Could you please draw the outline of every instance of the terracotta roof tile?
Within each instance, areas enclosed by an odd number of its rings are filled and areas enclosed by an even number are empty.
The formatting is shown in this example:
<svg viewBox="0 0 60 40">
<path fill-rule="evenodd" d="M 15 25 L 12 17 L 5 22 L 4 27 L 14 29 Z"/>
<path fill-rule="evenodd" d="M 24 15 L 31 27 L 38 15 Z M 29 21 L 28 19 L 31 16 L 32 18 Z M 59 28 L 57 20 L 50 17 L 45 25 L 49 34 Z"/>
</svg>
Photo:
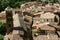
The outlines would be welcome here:
<svg viewBox="0 0 60 40">
<path fill-rule="evenodd" d="M 54 30 L 56 29 L 52 27 L 47 25 L 45 25 L 41 27 L 40 26 L 41 30 Z"/>
<path fill-rule="evenodd" d="M 53 9 L 49 7 L 45 7 L 44 10 L 44 11 L 48 12 L 52 12 L 53 10 Z"/>
</svg>

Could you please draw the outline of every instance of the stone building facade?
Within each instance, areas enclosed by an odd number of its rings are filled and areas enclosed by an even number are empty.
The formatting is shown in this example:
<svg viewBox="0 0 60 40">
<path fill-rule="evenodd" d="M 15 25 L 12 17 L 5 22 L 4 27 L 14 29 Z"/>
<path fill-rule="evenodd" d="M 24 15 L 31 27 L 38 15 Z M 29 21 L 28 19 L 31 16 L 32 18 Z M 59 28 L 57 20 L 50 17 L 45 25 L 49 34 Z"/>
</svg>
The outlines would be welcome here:
<svg viewBox="0 0 60 40">
<path fill-rule="evenodd" d="M 12 35 L 13 33 L 13 38 L 11 39 L 16 40 L 58 40 L 59 36 L 57 34 L 57 30 L 58 32 L 57 28 L 59 28 L 58 23 L 59 25 L 59 20 L 60 20 L 58 15 L 54 14 L 56 12 L 59 10 L 60 10 L 60 9 L 57 9 L 60 8 L 60 6 L 59 5 L 55 4 L 54 5 L 48 4 L 44 6 L 42 6 L 41 2 L 39 5 L 39 2 L 28 2 L 30 3 L 26 3 L 20 6 L 22 7 L 19 9 L 14 9 L 12 13 L 13 13 L 13 31 Z M 56 7 L 58 6 L 58 8 Z M 54 8 L 54 6 L 55 6 L 55 7 Z M 55 27 L 55 25 L 56 25 L 56 26 Z"/>
</svg>

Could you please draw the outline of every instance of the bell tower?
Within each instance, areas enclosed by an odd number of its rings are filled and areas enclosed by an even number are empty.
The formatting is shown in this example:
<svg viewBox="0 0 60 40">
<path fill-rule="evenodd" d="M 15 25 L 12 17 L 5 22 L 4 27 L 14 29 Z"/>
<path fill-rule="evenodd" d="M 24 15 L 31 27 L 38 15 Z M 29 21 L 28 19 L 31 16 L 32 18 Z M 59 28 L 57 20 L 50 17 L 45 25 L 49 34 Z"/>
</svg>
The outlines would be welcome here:
<svg viewBox="0 0 60 40">
<path fill-rule="evenodd" d="M 13 31 L 13 17 L 12 8 L 8 7 L 7 7 L 5 11 L 6 11 L 6 24 L 7 34 L 8 34 Z"/>
</svg>

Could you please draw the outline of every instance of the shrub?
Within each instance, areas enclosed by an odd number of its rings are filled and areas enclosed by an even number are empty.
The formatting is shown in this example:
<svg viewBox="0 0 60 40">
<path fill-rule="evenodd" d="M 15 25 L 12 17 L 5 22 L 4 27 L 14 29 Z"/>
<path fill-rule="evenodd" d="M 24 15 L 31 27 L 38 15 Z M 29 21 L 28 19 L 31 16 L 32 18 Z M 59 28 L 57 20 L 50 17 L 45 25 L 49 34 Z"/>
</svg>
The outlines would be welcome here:
<svg viewBox="0 0 60 40">
<path fill-rule="evenodd" d="M 0 40 L 3 40 L 3 38 L 6 32 L 6 27 L 5 23 L 0 22 Z"/>
<path fill-rule="evenodd" d="M 3 40 L 4 37 L 1 33 L 0 36 L 0 40 Z"/>
</svg>

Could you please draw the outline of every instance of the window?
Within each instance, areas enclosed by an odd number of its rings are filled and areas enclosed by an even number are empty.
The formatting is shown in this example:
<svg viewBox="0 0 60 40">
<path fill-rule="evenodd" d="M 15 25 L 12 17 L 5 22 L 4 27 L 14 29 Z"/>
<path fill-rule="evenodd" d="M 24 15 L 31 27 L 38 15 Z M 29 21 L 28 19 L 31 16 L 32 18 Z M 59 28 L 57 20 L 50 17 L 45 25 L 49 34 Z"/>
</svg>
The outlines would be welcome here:
<svg viewBox="0 0 60 40">
<path fill-rule="evenodd" d="M 5 15 L 11 17 L 12 15 L 12 13 L 8 13 Z"/>
<path fill-rule="evenodd" d="M 9 27 L 13 27 L 13 24 L 12 23 L 8 23 L 7 26 Z"/>
<path fill-rule="evenodd" d="M 51 19 L 49 19 L 49 22 L 51 22 Z"/>
<path fill-rule="evenodd" d="M 56 17 L 55 15 L 54 22 L 58 22 L 58 19 Z"/>
<path fill-rule="evenodd" d="M 44 19 L 44 22 L 47 22 L 47 19 Z"/>
<path fill-rule="evenodd" d="M 51 19 L 51 22 L 53 22 L 53 19 Z"/>
<path fill-rule="evenodd" d="M 13 21 L 13 18 L 7 18 L 7 21 Z"/>
<path fill-rule="evenodd" d="M 39 33 L 41 35 L 45 35 L 48 34 L 44 31 L 46 30 L 39 30 L 38 34 Z"/>
<path fill-rule="evenodd" d="M 48 18 L 47 21 L 48 23 Z"/>
</svg>

